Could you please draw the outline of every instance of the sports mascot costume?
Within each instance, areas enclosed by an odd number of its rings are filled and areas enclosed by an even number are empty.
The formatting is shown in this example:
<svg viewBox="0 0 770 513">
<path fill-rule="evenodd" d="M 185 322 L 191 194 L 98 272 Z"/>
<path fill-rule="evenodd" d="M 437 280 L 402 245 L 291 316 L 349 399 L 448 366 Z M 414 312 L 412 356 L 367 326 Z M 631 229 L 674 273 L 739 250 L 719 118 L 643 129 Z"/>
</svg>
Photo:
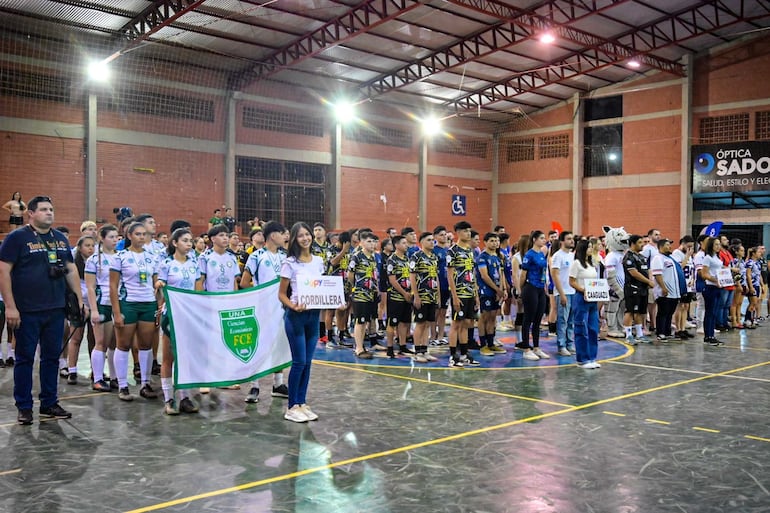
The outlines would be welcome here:
<svg viewBox="0 0 770 513">
<path fill-rule="evenodd" d="M 607 251 L 604 261 L 606 276 L 610 289 L 610 300 L 607 305 L 606 316 L 608 328 L 607 336 L 614 338 L 624 338 L 623 319 L 625 311 L 624 290 L 625 275 L 623 265 L 623 257 L 628 248 L 628 241 L 629 235 L 623 227 L 615 228 L 608 226 L 602 226 L 605 236 Z"/>
</svg>

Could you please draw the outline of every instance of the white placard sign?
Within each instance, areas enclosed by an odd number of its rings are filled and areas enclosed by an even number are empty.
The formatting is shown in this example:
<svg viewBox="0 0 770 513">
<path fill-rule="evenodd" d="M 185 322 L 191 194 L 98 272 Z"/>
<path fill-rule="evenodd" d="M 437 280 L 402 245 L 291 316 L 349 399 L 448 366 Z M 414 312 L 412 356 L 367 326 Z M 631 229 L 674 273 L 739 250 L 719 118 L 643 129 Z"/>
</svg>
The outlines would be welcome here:
<svg viewBox="0 0 770 513">
<path fill-rule="evenodd" d="M 584 298 L 586 302 L 601 302 L 610 300 L 609 293 L 609 286 L 606 279 L 586 279 L 584 282 L 585 293 L 584 291 Z"/>
<path fill-rule="evenodd" d="M 734 282 L 731 269 L 726 267 L 724 267 L 717 270 L 717 276 L 718 282 L 720 287 L 724 287 L 733 286 Z"/>
<path fill-rule="evenodd" d="M 305 276 L 299 276 L 297 280 L 297 286 L 298 304 L 304 304 L 309 309 L 335 309 L 345 304 L 343 281 L 342 276 L 324 276 L 311 277 Z"/>
</svg>

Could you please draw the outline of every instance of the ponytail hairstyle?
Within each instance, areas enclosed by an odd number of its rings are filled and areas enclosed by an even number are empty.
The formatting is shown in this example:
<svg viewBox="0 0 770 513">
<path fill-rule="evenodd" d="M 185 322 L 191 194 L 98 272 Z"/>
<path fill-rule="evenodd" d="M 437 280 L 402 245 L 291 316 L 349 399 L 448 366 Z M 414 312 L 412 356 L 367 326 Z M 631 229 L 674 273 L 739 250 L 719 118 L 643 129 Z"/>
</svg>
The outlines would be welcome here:
<svg viewBox="0 0 770 513">
<path fill-rule="evenodd" d="M 176 247 L 174 244 L 184 235 L 188 234 L 192 236 L 192 233 L 190 229 L 186 227 L 181 227 L 174 230 L 169 241 L 169 243 L 166 249 L 167 254 L 169 257 L 173 257 L 176 251 Z"/>
<path fill-rule="evenodd" d="M 79 277 L 82 279 L 84 276 L 85 263 L 85 259 L 82 254 L 81 251 L 83 245 L 86 240 L 91 240 L 95 245 L 96 243 L 95 238 L 89 235 L 86 235 L 79 238 L 76 246 L 77 248 L 75 257 L 74 262 L 78 271 Z"/>
<path fill-rule="evenodd" d="M 134 221 L 130 224 L 126 230 L 126 243 L 124 247 L 125 250 L 129 250 L 132 243 L 130 235 L 138 228 L 144 227 L 144 223 Z"/>
<path fill-rule="evenodd" d="M 529 237 L 528 246 L 528 250 L 533 248 L 534 246 L 534 241 L 538 239 L 541 235 L 544 235 L 544 232 L 539 230 L 535 230 L 533 231 L 532 231 Z"/>
<path fill-rule="evenodd" d="M 99 231 L 100 242 L 101 240 L 102 242 L 111 231 L 118 231 L 118 229 L 115 225 L 109 224 L 104 224 Z M 97 275 L 100 274 L 101 259 L 102 249 L 102 244 L 97 244 Z"/>
</svg>

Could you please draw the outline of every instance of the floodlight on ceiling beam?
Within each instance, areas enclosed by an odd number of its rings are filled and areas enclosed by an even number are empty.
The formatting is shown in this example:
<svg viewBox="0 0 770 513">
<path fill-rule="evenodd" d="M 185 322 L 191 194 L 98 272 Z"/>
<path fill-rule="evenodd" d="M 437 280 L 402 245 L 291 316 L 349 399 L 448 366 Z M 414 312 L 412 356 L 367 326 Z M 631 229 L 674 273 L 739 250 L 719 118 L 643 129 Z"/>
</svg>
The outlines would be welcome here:
<svg viewBox="0 0 770 513">
<path fill-rule="evenodd" d="M 87 71 L 89 79 L 96 82 L 107 82 L 110 77 L 110 71 L 107 60 L 93 60 L 88 63 L 87 67 Z"/>
</svg>

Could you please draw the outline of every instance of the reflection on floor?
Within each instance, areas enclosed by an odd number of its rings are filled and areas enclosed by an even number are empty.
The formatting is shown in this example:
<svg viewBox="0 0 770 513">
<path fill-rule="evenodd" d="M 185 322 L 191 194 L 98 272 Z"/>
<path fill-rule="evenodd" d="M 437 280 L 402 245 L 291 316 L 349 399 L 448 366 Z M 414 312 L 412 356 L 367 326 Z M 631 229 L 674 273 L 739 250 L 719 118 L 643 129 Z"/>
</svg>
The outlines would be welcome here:
<svg viewBox="0 0 770 513">
<path fill-rule="evenodd" d="M 70 421 L 45 421 L 26 427 L 16 425 L 12 394 L 12 369 L 0 369 L 0 387 L 6 398 L 0 407 L 0 512 L 166 511 L 171 512 L 554 512 L 770 512 L 770 425 L 767 421 L 770 386 L 770 328 L 720 334 L 726 347 L 706 347 L 700 339 L 630 347 L 608 340 L 600 344 L 601 370 L 576 368 L 573 358 L 561 357 L 525 365 L 504 334 L 507 354 L 491 357 L 476 356 L 484 365 L 473 369 L 448 369 L 444 359 L 433 366 L 397 359 L 355 363 L 349 351 L 318 349 L 308 399 L 321 420 L 308 424 L 293 424 L 282 419 L 285 400 L 270 397 L 271 378 L 262 379 L 260 403 L 248 406 L 243 400 L 247 391 L 217 390 L 200 398 L 200 414 L 166 417 L 160 400 L 118 401 L 114 394 L 91 393 L 84 375 L 79 386 L 60 385 L 62 404 L 74 414 Z M 545 338 L 542 347 L 554 354 L 554 338 Z"/>
</svg>

